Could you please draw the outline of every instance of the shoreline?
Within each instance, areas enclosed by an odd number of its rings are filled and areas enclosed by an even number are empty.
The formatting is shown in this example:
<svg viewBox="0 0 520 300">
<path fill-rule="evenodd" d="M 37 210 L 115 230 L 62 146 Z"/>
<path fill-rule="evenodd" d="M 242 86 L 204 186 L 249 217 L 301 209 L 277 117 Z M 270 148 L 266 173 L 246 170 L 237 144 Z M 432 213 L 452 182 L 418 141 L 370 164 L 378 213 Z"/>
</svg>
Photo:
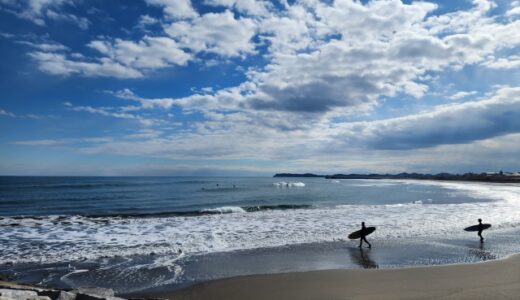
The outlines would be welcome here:
<svg viewBox="0 0 520 300">
<path fill-rule="evenodd" d="M 28 189 L 27 198 L 41 194 L 48 211 L 28 200 L 23 207 L 10 200 L 3 202 L 8 212 L 41 213 L 39 218 L 0 217 L 0 232 L 6 241 L 0 247 L 3 256 L 0 263 L 0 271 L 18 282 L 40 283 L 59 288 L 74 288 L 92 286 L 112 289 L 117 294 L 154 294 L 165 291 L 175 293 L 182 289 L 193 289 L 200 283 L 240 276 L 370 268 L 403 270 L 420 266 L 455 265 L 502 258 L 520 251 L 520 186 L 482 183 L 447 184 L 430 181 L 423 184 L 418 180 L 405 180 L 398 182 L 370 180 L 334 182 L 321 179 L 303 180 L 302 188 L 280 189 L 276 180 L 269 179 L 231 180 L 99 180 L 23 180 L 9 185 L 13 196 L 23 189 Z M 347 239 L 346 234 L 358 229 L 361 220 L 379 229 L 368 238 L 375 248 L 360 252 L 356 247 L 358 242 Z M 486 244 L 479 244 L 477 234 L 464 232 L 462 227 L 474 224 L 479 216 L 494 227 L 485 233 Z M 185 208 L 207 214 L 194 218 L 150 217 Z M 91 201 L 93 193 L 100 199 L 111 199 L 116 191 L 122 195 L 112 202 L 99 200 L 99 205 L 85 210 L 75 204 Z M 168 198 L 175 186 L 187 200 L 184 206 Z M 157 201 L 142 202 L 139 195 L 157 189 Z M 80 211 L 89 217 L 74 215 L 58 216 L 61 212 Z M 93 218 L 91 213 L 112 212 L 107 218 Z M 138 217 L 121 217 L 127 212 L 139 212 Z M 77 197 L 78 202 L 70 205 L 70 197 Z M 238 182 L 238 188 L 230 188 Z"/>
<path fill-rule="evenodd" d="M 476 241 L 467 239 L 431 240 L 415 240 L 404 243 L 399 240 L 375 240 L 377 247 L 360 251 L 354 242 L 341 240 L 324 243 L 314 243 L 280 247 L 224 252 L 192 257 L 175 263 L 173 269 L 166 269 L 165 265 L 157 266 L 152 269 L 145 268 L 133 269 L 133 265 L 148 265 L 168 259 L 168 255 L 147 255 L 126 260 L 117 259 L 68 264 L 36 265 L 14 266 L 6 269 L 6 275 L 14 275 L 12 281 L 33 284 L 47 278 L 55 278 L 46 282 L 49 287 L 65 289 L 84 287 L 95 287 L 113 289 L 116 294 L 128 297 L 156 298 L 164 292 L 173 293 L 215 281 L 244 276 L 271 275 L 288 273 L 327 272 L 332 270 L 345 271 L 357 271 L 365 269 L 390 270 L 400 270 L 420 268 L 435 268 L 441 266 L 463 266 L 505 260 L 520 253 L 520 245 L 517 237 L 520 231 L 508 231 L 488 236 L 490 241 L 484 245 Z M 75 270 L 92 270 L 85 272 L 70 271 Z M 126 279 L 133 278 L 130 285 Z"/>
<path fill-rule="evenodd" d="M 520 294 L 520 254 L 513 254 L 504 258 L 495 260 L 475 263 L 439 265 L 423 267 L 410 267 L 391 269 L 346 269 L 241 276 L 199 283 L 183 289 L 149 293 L 139 293 L 127 295 L 151 298 L 182 299 L 246 299 L 250 300 L 259 299 L 442 299 L 517 299 Z"/>
</svg>

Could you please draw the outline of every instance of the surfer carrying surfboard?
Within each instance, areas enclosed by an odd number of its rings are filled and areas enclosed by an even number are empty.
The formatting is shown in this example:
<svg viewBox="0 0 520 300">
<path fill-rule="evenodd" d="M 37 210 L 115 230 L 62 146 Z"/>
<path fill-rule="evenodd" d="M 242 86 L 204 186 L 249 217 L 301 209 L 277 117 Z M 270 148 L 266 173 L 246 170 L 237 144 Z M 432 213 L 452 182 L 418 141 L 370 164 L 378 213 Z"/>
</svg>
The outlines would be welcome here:
<svg viewBox="0 0 520 300">
<path fill-rule="evenodd" d="M 374 227 L 365 227 L 365 222 L 361 222 L 362 227 L 361 230 L 358 230 L 349 234 L 348 237 L 350 239 L 360 239 L 360 241 L 359 248 L 363 247 L 362 246 L 363 241 L 367 243 L 369 248 L 371 248 L 371 244 L 367 241 L 366 236 L 374 232 L 377 229 Z"/>
<path fill-rule="evenodd" d="M 359 248 L 363 247 L 362 246 L 363 241 L 367 243 L 369 248 L 371 248 L 371 244 L 367 241 L 366 237 L 369 233 L 366 227 L 365 226 L 365 222 L 363 222 L 361 223 L 362 227 L 360 231 L 360 241 Z"/>
<path fill-rule="evenodd" d="M 482 219 L 479 218 L 478 220 L 479 224 L 471 226 L 468 227 L 463 230 L 471 232 L 477 231 L 480 238 L 480 242 L 482 243 L 484 242 L 484 238 L 482 236 L 482 231 L 487 229 L 491 227 L 491 224 L 484 224 L 482 223 Z"/>
<path fill-rule="evenodd" d="M 480 238 L 480 239 L 481 244 L 484 240 L 484 239 L 481 234 L 484 229 L 484 225 L 482 223 L 482 219 L 479 218 L 478 221 L 479 222 L 478 227 L 478 235 Z"/>
</svg>

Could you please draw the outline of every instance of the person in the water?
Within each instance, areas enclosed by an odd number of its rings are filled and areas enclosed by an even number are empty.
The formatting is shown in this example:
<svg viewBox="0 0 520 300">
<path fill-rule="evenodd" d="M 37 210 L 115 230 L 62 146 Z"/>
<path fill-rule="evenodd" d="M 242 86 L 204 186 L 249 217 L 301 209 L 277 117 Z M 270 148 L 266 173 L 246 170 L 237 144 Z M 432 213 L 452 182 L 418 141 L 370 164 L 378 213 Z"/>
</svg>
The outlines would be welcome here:
<svg viewBox="0 0 520 300">
<path fill-rule="evenodd" d="M 482 219 L 479 218 L 478 221 L 479 222 L 478 227 L 478 235 L 480 238 L 480 242 L 482 243 L 484 242 L 484 238 L 482 236 L 482 231 L 484 230 L 482 222 Z"/>
<path fill-rule="evenodd" d="M 359 248 L 363 247 L 362 246 L 363 241 L 367 243 L 368 244 L 368 248 L 371 248 L 371 244 L 367 241 L 366 236 L 368 234 L 367 229 L 365 226 L 365 222 L 360 223 L 362 224 L 361 233 Z"/>
</svg>

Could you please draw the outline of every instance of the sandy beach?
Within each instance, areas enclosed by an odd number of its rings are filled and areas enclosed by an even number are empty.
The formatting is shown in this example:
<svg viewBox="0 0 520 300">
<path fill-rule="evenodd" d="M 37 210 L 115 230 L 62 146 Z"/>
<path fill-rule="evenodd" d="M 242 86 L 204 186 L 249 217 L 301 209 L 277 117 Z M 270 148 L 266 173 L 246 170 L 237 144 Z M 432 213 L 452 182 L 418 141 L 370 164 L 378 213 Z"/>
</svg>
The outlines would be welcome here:
<svg viewBox="0 0 520 300">
<path fill-rule="evenodd" d="M 243 276 L 198 284 L 181 290 L 144 295 L 148 297 L 159 297 L 171 299 L 245 299 L 249 300 L 262 299 L 420 299 L 520 299 L 520 253 L 506 259 L 473 264 L 448 265 L 442 266 L 376 270 L 341 270 L 319 271 L 265 275 Z"/>
</svg>

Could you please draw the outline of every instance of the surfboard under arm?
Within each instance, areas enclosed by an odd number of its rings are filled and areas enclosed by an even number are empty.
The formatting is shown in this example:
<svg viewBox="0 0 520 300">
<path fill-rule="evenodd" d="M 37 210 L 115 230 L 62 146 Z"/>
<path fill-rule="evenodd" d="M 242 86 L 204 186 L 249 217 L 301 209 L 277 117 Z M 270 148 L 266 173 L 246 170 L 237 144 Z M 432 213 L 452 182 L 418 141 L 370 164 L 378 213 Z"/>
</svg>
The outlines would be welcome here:
<svg viewBox="0 0 520 300">
<path fill-rule="evenodd" d="M 361 238 L 362 229 L 357 231 L 353 232 L 350 234 L 348 236 L 349 239 L 357 239 Z M 372 233 L 376 230 L 376 227 L 366 227 L 366 234 L 364 235 L 368 235 Z"/>
<path fill-rule="evenodd" d="M 464 228 L 464 230 L 470 232 L 475 231 L 479 231 L 479 225 L 472 225 L 474 226 L 470 226 L 466 228 Z M 485 230 L 491 227 L 491 224 L 482 224 L 482 230 Z"/>
</svg>

